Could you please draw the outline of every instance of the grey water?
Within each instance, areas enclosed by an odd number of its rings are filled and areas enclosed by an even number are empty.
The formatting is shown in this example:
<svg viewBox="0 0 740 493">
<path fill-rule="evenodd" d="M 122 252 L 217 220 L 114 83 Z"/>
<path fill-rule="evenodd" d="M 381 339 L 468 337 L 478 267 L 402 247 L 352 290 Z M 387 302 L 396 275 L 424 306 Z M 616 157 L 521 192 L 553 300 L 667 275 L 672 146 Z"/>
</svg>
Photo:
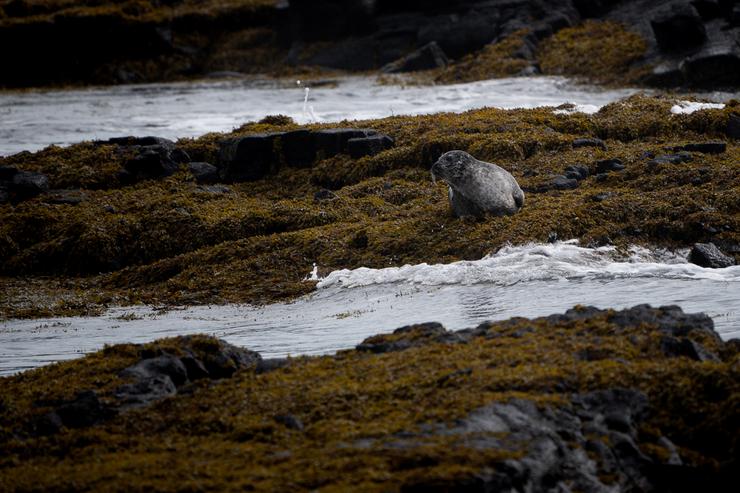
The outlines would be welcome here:
<svg viewBox="0 0 740 493">
<path fill-rule="evenodd" d="M 257 121 L 267 115 L 284 114 L 300 123 L 371 119 L 391 116 L 444 112 L 461 112 L 480 107 L 529 108 L 574 103 L 581 111 L 595 112 L 602 106 L 633 94 L 635 89 L 607 90 L 573 83 L 561 77 L 510 78 L 441 86 L 416 86 L 397 84 L 378 84 L 373 78 L 349 77 L 320 83 L 255 79 L 213 80 L 194 82 L 128 85 L 85 89 L 0 92 L 0 156 L 25 151 L 36 151 L 50 145 L 64 146 L 85 140 L 98 140 L 127 135 L 143 136 L 152 135 L 173 139 L 199 136 L 208 132 L 225 132 L 250 121 Z"/>
<path fill-rule="evenodd" d="M 436 321 L 453 330 L 471 327 L 488 320 L 501 320 L 516 316 L 536 317 L 562 312 L 578 304 L 617 309 L 648 302 L 654 306 L 679 305 L 687 312 L 703 312 L 712 317 L 717 331 L 723 339 L 740 338 L 740 266 L 721 269 L 706 269 L 685 262 L 685 252 L 652 251 L 636 248 L 626 258 L 607 247 L 595 249 L 582 248 L 572 241 L 550 245 L 529 245 L 506 248 L 481 260 L 434 265 L 421 264 L 383 269 L 360 269 L 335 271 L 319 282 L 315 293 L 290 303 L 281 303 L 259 307 L 240 305 L 189 307 L 162 312 L 153 307 L 119 307 L 99 317 L 54 318 L 38 320 L 12 320 L 0 323 L 0 375 L 6 375 L 58 361 L 75 358 L 109 344 L 128 342 L 141 343 L 164 337 L 196 333 L 212 334 L 234 344 L 258 351 L 265 357 L 275 357 L 326 354 L 353 347 L 367 337 L 413 323 Z"/>
</svg>

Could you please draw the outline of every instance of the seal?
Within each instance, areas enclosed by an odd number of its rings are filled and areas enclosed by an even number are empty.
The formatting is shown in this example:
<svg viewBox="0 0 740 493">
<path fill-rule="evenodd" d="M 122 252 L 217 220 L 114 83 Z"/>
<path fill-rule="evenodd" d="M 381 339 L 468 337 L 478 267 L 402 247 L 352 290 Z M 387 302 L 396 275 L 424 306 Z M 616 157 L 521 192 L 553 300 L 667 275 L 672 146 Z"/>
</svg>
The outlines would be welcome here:
<svg viewBox="0 0 740 493">
<path fill-rule="evenodd" d="M 479 161 L 466 152 L 459 150 L 453 150 L 442 155 L 432 167 L 431 170 L 433 181 L 438 177 L 446 181 L 449 186 L 449 199 L 454 215 L 458 217 L 469 216 L 483 216 L 486 212 L 498 216 L 515 214 L 524 204 L 524 194 L 514 177 L 508 172 L 495 164 Z"/>
</svg>

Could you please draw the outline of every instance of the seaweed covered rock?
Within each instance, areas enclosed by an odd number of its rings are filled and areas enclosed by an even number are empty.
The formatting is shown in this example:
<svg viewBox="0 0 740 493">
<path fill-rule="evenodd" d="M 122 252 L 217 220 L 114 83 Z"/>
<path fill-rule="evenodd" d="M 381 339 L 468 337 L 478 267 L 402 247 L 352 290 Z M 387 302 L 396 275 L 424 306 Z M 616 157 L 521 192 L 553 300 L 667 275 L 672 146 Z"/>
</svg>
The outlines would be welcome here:
<svg viewBox="0 0 740 493">
<path fill-rule="evenodd" d="M 564 313 L 531 319 L 514 318 L 452 333 L 436 323 L 419 324 L 367 339 L 356 349 L 325 356 L 260 361 L 257 355 L 202 336 L 162 340 L 142 346 L 116 345 L 81 358 L 0 379 L 0 450 L 3 460 L 0 487 L 5 490 L 133 489 L 144 484 L 160 491 L 180 491 L 194 487 L 209 490 L 300 491 L 361 489 L 367 491 L 571 491 L 678 491 L 702 487 L 721 492 L 738 467 L 738 345 L 721 341 L 706 314 L 686 314 L 679 308 L 642 306 L 619 311 L 579 306 Z M 215 382 L 205 378 L 207 356 L 220 354 L 247 369 Z M 135 385 L 146 391 L 159 390 L 168 398 L 145 405 L 121 401 L 118 393 Z"/>
</svg>

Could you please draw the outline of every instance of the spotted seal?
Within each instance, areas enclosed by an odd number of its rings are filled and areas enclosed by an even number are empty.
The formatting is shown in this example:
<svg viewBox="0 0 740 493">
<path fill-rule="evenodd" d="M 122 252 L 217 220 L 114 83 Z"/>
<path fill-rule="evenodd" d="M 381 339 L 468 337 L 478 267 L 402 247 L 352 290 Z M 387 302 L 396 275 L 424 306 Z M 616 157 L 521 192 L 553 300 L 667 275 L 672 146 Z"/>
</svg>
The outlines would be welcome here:
<svg viewBox="0 0 740 493">
<path fill-rule="evenodd" d="M 455 216 L 481 216 L 485 213 L 490 213 L 498 216 L 515 214 L 524 204 L 524 194 L 513 176 L 502 168 L 494 164 L 480 161 L 464 151 L 454 150 L 443 154 L 431 168 L 433 180 L 437 178 L 445 179 L 449 186 L 449 200 Z"/>
</svg>

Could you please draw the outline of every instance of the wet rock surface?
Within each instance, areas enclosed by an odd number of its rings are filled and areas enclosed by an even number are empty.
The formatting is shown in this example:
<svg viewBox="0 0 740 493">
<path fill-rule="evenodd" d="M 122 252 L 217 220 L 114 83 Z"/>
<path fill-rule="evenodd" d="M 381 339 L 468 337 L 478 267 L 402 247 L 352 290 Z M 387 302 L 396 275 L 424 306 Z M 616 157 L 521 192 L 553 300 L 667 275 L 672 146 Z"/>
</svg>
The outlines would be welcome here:
<svg viewBox="0 0 740 493">
<path fill-rule="evenodd" d="M 719 268 L 729 267 L 735 265 L 735 259 L 725 254 L 713 243 L 696 243 L 689 254 L 689 261 L 702 267 Z"/>
</svg>

